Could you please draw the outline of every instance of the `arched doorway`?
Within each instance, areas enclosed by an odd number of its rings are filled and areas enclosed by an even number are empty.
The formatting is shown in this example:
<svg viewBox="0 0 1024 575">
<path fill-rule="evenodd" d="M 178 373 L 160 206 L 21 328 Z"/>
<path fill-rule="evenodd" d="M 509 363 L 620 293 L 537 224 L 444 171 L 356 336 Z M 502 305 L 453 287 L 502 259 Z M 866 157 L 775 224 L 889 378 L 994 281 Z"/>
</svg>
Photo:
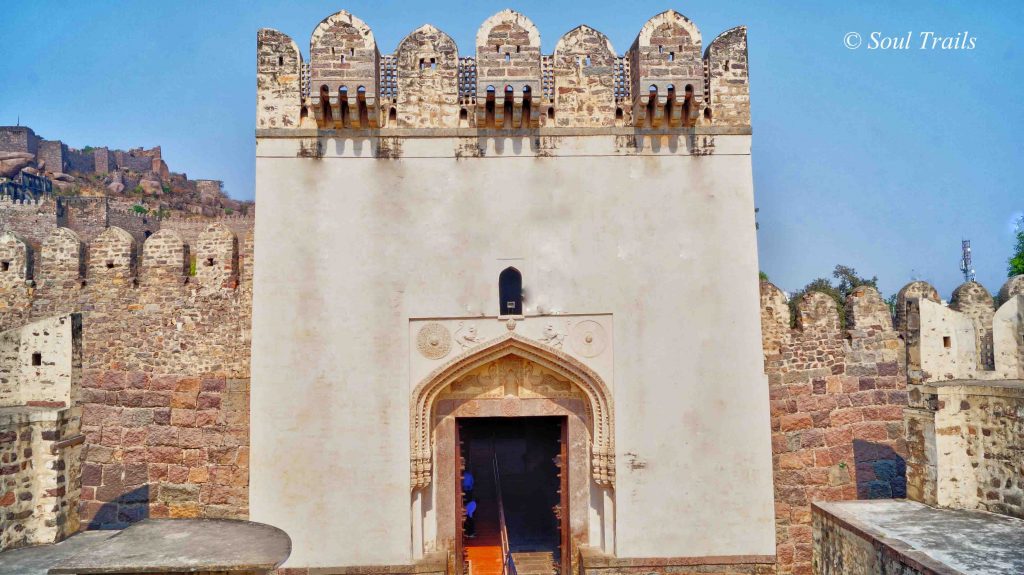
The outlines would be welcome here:
<svg viewBox="0 0 1024 575">
<path fill-rule="evenodd" d="M 584 545 L 612 550 L 614 543 L 614 456 L 611 395 L 606 385 L 591 369 L 559 350 L 511 333 L 451 360 L 422 381 L 413 392 L 411 429 L 414 538 L 421 552 L 452 550 L 457 572 L 462 570 L 466 539 L 463 529 L 464 495 L 461 483 L 467 464 L 478 474 L 487 473 L 487 501 L 479 501 L 480 506 L 495 506 L 492 471 L 483 464 L 492 459 L 535 483 L 560 491 L 550 519 L 557 520 L 557 549 L 552 550 L 553 561 L 563 574 L 570 571 L 577 546 Z M 521 522 L 510 543 L 513 550 L 527 548 L 530 539 L 540 540 L 547 536 L 536 518 L 544 515 L 531 501 L 514 507 L 531 510 L 533 520 Z M 556 452 L 558 485 L 551 482 L 550 469 L 541 458 Z M 522 493 L 506 487 L 505 503 Z M 493 437 L 515 448 L 495 447 Z M 552 493 L 538 493 L 537 498 L 551 497 Z"/>
</svg>

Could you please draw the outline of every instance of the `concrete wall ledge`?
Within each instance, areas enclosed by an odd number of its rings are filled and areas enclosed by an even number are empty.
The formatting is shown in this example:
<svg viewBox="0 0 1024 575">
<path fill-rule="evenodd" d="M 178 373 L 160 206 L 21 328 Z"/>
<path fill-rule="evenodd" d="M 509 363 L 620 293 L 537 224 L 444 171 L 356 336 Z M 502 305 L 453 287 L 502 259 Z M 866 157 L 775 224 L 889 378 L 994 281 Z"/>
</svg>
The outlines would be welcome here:
<svg viewBox="0 0 1024 575">
<path fill-rule="evenodd" d="M 1000 575 L 1024 572 L 1024 548 L 1019 543 L 1024 530 L 1024 520 L 981 511 L 938 509 L 916 502 L 901 500 L 873 500 L 869 501 L 819 502 L 812 504 L 814 539 L 814 574 L 819 575 L 869 575 L 894 572 L 924 575 Z"/>
<path fill-rule="evenodd" d="M 261 574 L 269 572 L 283 563 L 291 553 L 291 540 L 284 531 L 268 525 L 246 521 L 203 519 L 148 519 L 132 525 L 115 536 L 89 546 L 76 555 L 53 566 L 48 572 L 53 575 L 143 574 L 156 573 L 193 573 L 197 572 Z"/>
</svg>

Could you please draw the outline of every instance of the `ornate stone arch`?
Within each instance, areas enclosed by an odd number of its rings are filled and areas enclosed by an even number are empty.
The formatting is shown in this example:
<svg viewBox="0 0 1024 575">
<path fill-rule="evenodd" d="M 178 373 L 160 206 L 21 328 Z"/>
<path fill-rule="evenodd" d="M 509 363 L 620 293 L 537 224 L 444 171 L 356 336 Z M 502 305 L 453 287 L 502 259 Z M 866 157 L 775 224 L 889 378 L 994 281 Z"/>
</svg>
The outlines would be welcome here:
<svg viewBox="0 0 1024 575">
<path fill-rule="evenodd" d="M 598 485 L 614 487 L 614 423 L 611 391 L 600 377 L 588 367 L 562 351 L 511 332 L 456 357 L 427 376 L 413 391 L 411 402 L 411 483 L 414 490 L 428 486 L 431 481 L 433 466 L 432 412 L 435 401 L 449 385 L 476 368 L 506 356 L 516 356 L 536 363 L 566 378 L 581 391 L 586 398 L 591 412 L 591 468 L 593 479 Z"/>
</svg>

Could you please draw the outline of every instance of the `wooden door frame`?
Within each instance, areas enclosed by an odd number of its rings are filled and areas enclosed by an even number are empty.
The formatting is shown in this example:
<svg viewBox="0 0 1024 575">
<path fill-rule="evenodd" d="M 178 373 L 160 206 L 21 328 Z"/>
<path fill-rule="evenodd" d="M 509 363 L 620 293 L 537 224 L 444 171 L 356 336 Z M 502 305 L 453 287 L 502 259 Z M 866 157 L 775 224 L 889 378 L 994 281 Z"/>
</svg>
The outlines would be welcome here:
<svg viewBox="0 0 1024 575">
<path fill-rule="evenodd" d="M 559 503 L 560 507 L 559 526 L 559 536 L 561 575 L 568 575 L 570 571 L 571 549 L 570 503 L 569 494 L 570 485 L 569 480 L 570 469 L 568 441 L 569 443 L 568 428 L 568 416 L 559 416 L 560 435 L 559 444 Z"/>
<path fill-rule="evenodd" d="M 455 552 L 455 575 L 463 575 L 465 564 L 464 538 L 465 504 L 462 489 L 462 481 L 465 465 L 462 454 L 462 437 L 460 420 L 456 417 L 454 435 L 455 463 L 456 467 L 455 480 L 456 510 L 455 519 L 456 523 Z"/>
</svg>

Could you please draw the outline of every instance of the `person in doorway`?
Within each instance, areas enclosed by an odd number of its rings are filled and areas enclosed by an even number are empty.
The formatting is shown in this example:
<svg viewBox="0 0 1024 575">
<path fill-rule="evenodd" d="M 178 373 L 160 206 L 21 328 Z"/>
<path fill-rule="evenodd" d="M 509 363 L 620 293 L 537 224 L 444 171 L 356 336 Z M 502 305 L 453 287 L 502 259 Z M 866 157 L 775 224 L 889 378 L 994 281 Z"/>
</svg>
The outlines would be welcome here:
<svg viewBox="0 0 1024 575">
<path fill-rule="evenodd" d="M 464 502 L 467 502 L 473 499 L 473 492 L 475 481 L 473 474 L 469 471 L 464 471 L 461 484 L 462 488 Z"/>
<path fill-rule="evenodd" d="M 464 530 L 466 538 L 474 538 L 476 535 L 475 520 L 475 512 L 477 508 L 477 503 L 475 499 L 472 499 L 466 505 L 466 518 L 464 524 Z"/>
</svg>

